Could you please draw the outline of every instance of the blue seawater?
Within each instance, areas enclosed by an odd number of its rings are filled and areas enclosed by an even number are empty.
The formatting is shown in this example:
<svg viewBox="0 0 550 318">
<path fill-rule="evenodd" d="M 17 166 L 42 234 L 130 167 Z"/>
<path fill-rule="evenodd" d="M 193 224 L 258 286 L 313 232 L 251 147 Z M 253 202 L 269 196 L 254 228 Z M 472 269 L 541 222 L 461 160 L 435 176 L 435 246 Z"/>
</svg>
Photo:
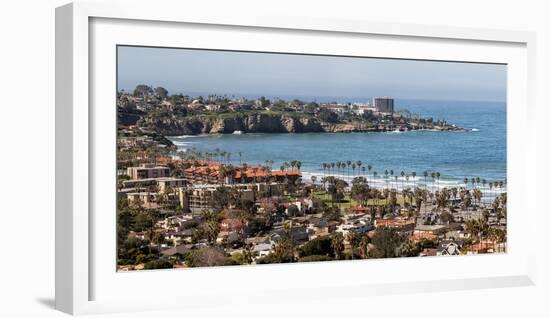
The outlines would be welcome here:
<svg viewBox="0 0 550 318">
<path fill-rule="evenodd" d="M 371 164 L 372 170 L 367 174 L 370 178 L 375 170 L 382 178 L 385 170 L 393 170 L 395 175 L 399 175 L 403 171 L 410 176 L 414 170 L 417 175 L 415 185 L 424 184 L 423 171 L 435 171 L 440 173 L 439 185 L 462 184 L 465 177 L 470 179 L 478 177 L 489 182 L 506 180 L 506 103 L 500 102 L 412 100 L 396 100 L 396 110 L 406 109 L 421 116 L 444 120 L 468 129 L 464 132 L 417 131 L 401 132 L 351 133 L 329 133 L 210 135 L 169 137 L 182 150 L 193 147 L 203 151 L 212 151 L 217 148 L 232 153 L 231 160 L 234 165 L 239 163 L 238 152 L 241 152 L 241 160 L 251 165 L 264 164 L 266 160 L 274 160 L 273 169 L 278 169 L 284 161 L 301 160 L 305 180 L 312 175 L 323 176 L 322 163 L 329 163 L 339 161 L 362 161 L 364 166 Z M 338 173 L 344 177 L 359 175 L 358 170 L 347 169 Z M 371 180 L 386 183 L 390 179 L 380 178 Z M 412 186 L 413 180 L 411 176 L 408 181 Z M 432 184 L 430 176 L 427 183 Z"/>
</svg>

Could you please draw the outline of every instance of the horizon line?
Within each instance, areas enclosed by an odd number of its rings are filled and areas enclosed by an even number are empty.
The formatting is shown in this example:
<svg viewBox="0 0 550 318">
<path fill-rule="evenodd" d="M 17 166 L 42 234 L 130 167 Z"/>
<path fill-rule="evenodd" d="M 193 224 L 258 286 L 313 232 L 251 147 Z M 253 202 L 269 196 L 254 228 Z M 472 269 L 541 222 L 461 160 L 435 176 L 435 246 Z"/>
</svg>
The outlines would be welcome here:
<svg viewBox="0 0 550 318">
<path fill-rule="evenodd" d="M 505 103 L 507 103 L 507 100 L 483 99 L 476 99 L 432 98 L 407 97 L 386 95 L 360 96 L 351 96 L 349 97 L 344 95 L 340 96 L 310 95 L 284 94 L 266 94 L 235 92 L 228 93 L 212 92 L 209 93 L 205 92 L 192 91 L 186 92 L 178 91 L 172 92 L 168 91 L 170 95 L 181 94 L 185 96 L 196 97 L 202 96 L 203 97 L 207 97 L 208 95 L 235 96 L 235 98 L 251 98 L 256 95 L 255 99 L 262 97 L 285 100 L 284 97 L 289 97 L 297 99 L 306 98 L 301 100 L 305 102 L 316 102 L 316 99 L 324 99 L 328 100 L 332 98 L 336 98 L 340 99 L 344 98 L 353 99 L 371 99 L 379 97 L 389 97 L 395 100 L 406 100 L 429 101 L 444 101 L 467 102 Z M 128 91 L 123 88 L 128 94 L 132 89 L 128 90 Z M 160 86 L 149 85 L 153 87 L 162 87 Z M 117 92 L 121 92 L 121 90 L 117 88 Z M 312 101 L 311 98 L 315 98 Z M 352 103 L 354 101 L 348 101 Z"/>
</svg>

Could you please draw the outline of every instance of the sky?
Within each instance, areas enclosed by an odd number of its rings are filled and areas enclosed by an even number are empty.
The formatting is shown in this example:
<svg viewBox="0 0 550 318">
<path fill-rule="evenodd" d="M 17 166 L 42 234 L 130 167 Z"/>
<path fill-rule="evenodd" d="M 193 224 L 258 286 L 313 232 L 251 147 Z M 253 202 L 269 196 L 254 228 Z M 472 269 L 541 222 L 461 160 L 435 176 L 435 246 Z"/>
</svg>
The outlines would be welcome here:
<svg viewBox="0 0 550 318">
<path fill-rule="evenodd" d="M 252 97 L 266 96 L 284 98 L 288 96 L 322 97 L 347 97 L 353 102 L 353 98 L 370 98 L 376 96 L 389 96 L 397 98 L 444 100 L 489 101 L 506 101 L 506 65 L 371 58 L 364 58 L 262 53 L 143 47 L 118 46 L 118 89 L 130 91 L 138 84 L 166 87 L 170 94 L 179 93 L 196 97 L 200 95 L 219 94 Z"/>
</svg>

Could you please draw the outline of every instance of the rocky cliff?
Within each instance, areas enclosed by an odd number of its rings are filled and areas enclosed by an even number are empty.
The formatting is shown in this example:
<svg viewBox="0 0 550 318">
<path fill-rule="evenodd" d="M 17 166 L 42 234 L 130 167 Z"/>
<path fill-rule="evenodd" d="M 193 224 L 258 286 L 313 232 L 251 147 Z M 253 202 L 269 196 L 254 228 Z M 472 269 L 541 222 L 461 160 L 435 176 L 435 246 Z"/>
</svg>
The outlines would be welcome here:
<svg viewBox="0 0 550 318">
<path fill-rule="evenodd" d="M 264 114 L 252 113 L 248 114 L 209 116 L 177 117 L 158 117 L 146 116 L 138 124 L 161 135 L 166 136 L 209 134 L 230 134 L 236 131 L 240 131 L 244 133 L 296 133 L 319 132 L 375 132 L 401 130 L 399 131 L 426 129 L 445 131 L 450 130 L 464 130 L 452 125 L 437 126 L 432 123 L 426 123 L 420 124 L 413 122 L 389 123 L 382 124 L 365 121 L 344 121 L 333 123 L 325 122 L 315 117 L 296 114 Z"/>
<path fill-rule="evenodd" d="M 170 119 L 154 120 L 148 119 L 145 121 L 146 125 L 154 129 L 157 133 L 168 136 L 173 135 L 219 134 L 227 134 L 236 131 L 241 131 L 245 133 L 275 133 L 324 132 L 325 128 L 317 119 L 304 117 L 281 115 L 276 115 L 254 114 L 254 115 L 227 117 L 212 117 L 176 119 Z"/>
</svg>

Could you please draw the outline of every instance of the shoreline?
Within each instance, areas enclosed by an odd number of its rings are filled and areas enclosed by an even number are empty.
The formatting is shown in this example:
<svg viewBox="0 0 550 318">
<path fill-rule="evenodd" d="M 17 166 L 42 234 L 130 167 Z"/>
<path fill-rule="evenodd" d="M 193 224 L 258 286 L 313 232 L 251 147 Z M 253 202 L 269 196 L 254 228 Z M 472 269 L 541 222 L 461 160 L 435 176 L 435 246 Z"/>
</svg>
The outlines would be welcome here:
<svg viewBox="0 0 550 318">
<path fill-rule="evenodd" d="M 506 186 L 499 188 L 491 188 L 487 185 L 480 185 L 473 187 L 469 184 L 465 187 L 464 182 L 458 179 L 454 180 L 446 179 L 437 181 L 432 185 L 430 181 L 425 182 L 423 177 L 417 177 L 414 183 L 411 178 L 407 182 L 405 178 L 398 176 L 397 181 L 397 188 L 400 192 L 403 188 L 408 188 L 412 189 L 416 187 L 421 188 L 425 188 L 431 192 L 432 192 L 446 188 L 465 188 L 470 190 L 474 188 L 481 190 L 484 194 L 486 193 L 499 194 L 507 191 Z M 387 188 L 396 188 L 395 185 L 396 184 L 395 177 L 387 177 L 389 178 L 379 177 L 373 178 L 372 176 L 362 175 L 352 175 L 350 176 L 338 174 L 331 174 L 329 175 L 343 180 L 351 184 L 351 181 L 356 177 L 363 177 L 367 178 L 369 186 L 380 189 Z M 321 177 L 330 176 L 322 173 L 301 170 L 302 176 L 302 182 L 309 184 L 314 184 L 311 180 L 311 176 L 316 176 L 317 178 L 315 184 L 320 184 Z"/>
<path fill-rule="evenodd" d="M 238 133 L 202 133 L 198 134 L 168 135 L 162 135 L 166 138 L 171 140 L 177 138 L 192 138 L 214 136 L 224 136 L 233 135 L 237 136 L 256 135 L 288 135 L 297 134 L 301 135 L 314 134 L 332 134 L 336 135 L 345 134 L 370 134 L 381 133 L 390 134 L 395 133 L 436 132 L 462 133 L 465 132 L 478 132 L 482 130 L 475 128 L 461 128 L 456 130 L 448 130 L 428 129 L 398 130 L 363 131 L 337 132 L 325 131 L 313 132 L 307 131 L 309 132 L 252 132 L 244 133 L 246 132 Z"/>
</svg>

